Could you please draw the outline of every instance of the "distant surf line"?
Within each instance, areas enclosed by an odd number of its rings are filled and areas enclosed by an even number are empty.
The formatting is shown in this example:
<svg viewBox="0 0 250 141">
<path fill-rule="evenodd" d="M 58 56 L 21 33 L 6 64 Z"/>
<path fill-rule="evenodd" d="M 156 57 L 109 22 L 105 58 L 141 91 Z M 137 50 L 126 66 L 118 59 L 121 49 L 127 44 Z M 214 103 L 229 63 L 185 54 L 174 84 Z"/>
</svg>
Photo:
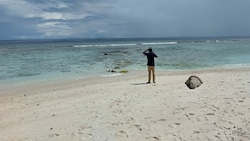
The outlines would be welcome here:
<svg viewBox="0 0 250 141">
<path fill-rule="evenodd" d="M 123 46 L 132 46 L 143 45 L 147 45 L 145 46 L 150 45 L 167 45 L 178 44 L 178 42 L 154 42 L 150 43 L 142 42 L 144 43 L 139 43 L 123 44 L 94 44 L 78 45 L 74 45 L 72 46 L 77 48 L 92 47 L 105 47 L 112 46 L 110 47 Z"/>
</svg>

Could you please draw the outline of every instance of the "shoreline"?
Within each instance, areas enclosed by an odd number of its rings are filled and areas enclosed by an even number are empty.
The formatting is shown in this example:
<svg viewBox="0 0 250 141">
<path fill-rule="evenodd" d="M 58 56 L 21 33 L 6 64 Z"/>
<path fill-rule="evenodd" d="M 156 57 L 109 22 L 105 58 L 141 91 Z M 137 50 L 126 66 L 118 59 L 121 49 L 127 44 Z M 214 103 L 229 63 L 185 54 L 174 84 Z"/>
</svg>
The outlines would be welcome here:
<svg viewBox="0 0 250 141">
<path fill-rule="evenodd" d="M 41 141 L 46 140 L 55 141 L 60 140 L 64 141 L 71 140 L 160 140 L 178 141 L 185 140 L 250 140 L 250 94 L 249 96 L 250 88 L 250 67 L 244 67 L 242 68 L 227 68 L 185 71 L 179 72 L 162 72 L 156 71 L 156 83 L 146 84 L 147 76 L 147 71 L 131 72 L 115 77 L 96 77 L 88 79 L 75 80 L 49 84 L 47 83 L 7 90 L 9 94 L 1 95 L 0 120 L 0 141 L 17 140 L 36 140 Z M 197 75 L 204 82 L 201 86 L 193 90 L 188 89 L 184 84 L 190 75 Z"/>
<path fill-rule="evenodd" d="M 122 80 L 124 79 L 145 78 L 145 83 L 147 79 L 147 71 L 146 69 L 144 70 L 137 70 L 125 73 L 121 73 L 121 75 L 115 75 L 119 73 L 115 73 L 109 72 L 110 76 L 105 77 L 104 75 L 96 75 L 87 77 L 87 76 L 80 78 L 63 79 L 61 78 L 50 80 L 39 80 L 23 82 L 16 82 L 12 84 L 6 84 L 0 85 L 0 90 L 1 92 L 0 97 L 4 96 L 13 95 L 18 95 L 18 93 L 26 93 L 33 92 L 33 93 L 41 91 L 50 91 L 54 89 L 58 89 L 62 88 L 62 89 L 79 85 L 89 85 L 99 83 L 104 83 L 112 81 Z M 201 69 L 179 70 L 156 70 L 156 79 L 161 76 L 170 75 L 183 75 L 187 74 L 192 75 L 196 75 L 202 73 L 218 72 L 223 71 L 246 71 L 250 70 L 250 66 L 242 66 L 240 67 L 221 67 L 209 68 Z"/>
</svg>

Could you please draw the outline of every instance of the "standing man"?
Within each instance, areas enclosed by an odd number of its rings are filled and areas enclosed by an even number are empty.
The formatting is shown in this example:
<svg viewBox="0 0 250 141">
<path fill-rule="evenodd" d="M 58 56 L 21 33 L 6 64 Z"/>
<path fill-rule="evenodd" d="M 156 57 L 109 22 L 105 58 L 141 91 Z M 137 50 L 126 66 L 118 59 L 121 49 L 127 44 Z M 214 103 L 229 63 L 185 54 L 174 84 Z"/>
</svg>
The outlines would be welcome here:
<svg viewBox="0 0 250 141">
<path fill-rule="evenodd" d="M 158 58 L 158 56 L 153 52 L 152 48 L 149 48 L 142 53 L 147 56 L 147 60 L 148 72 L 148 82 L 146 83 L 151 83 L 151 72 L 153 76 L 153 83 L 155 83 L 155 68 L 154 57 Z"/>
</svg>

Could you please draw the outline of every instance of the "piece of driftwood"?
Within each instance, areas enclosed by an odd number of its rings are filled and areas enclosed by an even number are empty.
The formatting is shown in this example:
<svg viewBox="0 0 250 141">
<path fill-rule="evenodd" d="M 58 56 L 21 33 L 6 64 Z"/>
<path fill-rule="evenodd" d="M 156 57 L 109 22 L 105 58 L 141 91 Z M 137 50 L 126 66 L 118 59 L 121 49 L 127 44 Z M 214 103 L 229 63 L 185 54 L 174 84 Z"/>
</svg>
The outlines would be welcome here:
<svg viewBox="0 0 250 141">
<path fill-rule="evenodd" d="M 198 87 L 203 83 L 201 79 L 199 77 L 195 76 L 190 76 L 186 82 L 185 81 L 186 86 L 190 89 L 194 89 Z"/>
</svg>

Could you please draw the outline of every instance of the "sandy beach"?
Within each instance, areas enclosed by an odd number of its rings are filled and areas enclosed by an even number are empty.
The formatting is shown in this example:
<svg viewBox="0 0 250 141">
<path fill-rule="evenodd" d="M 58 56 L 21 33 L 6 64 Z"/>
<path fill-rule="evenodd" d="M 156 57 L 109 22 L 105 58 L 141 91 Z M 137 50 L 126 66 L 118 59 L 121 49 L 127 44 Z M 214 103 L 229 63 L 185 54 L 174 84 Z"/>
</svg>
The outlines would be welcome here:
<svg viewBox="0 0 250 141">
<path fill-rule="evenodd" d="M 250 68 L 225 68 L 223 69 L 200 70 L 177 72 L 156 72 L 156 83 L 145 84 L 147 75 L 146 70 L 141 72 L 132 72 L 114 77 L 100 77 L 56 83 L 44 83 L 29 85 L 4 86 L 0 87 L 1 91 L 0 100 L 0 141 L 93 141 L 192 141 L 250 141 Z M 201 78 L 203 83 L 199 88 L 192 90 L 187 88 L 184 83 L 190 75 L 195 75 Z"/>
</svg>

